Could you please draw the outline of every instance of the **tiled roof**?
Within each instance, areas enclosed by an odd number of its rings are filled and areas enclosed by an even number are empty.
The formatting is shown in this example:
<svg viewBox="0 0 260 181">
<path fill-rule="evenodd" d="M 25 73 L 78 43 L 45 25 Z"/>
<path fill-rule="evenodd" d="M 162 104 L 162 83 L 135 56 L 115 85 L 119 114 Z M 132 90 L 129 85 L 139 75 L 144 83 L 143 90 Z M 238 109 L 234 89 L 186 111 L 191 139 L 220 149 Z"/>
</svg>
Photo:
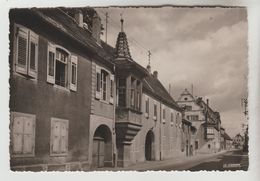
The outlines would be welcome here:
<svg viewBox="0 0 260 181">
<path fill-rule="evenodd" d="M 144 91 L 147 91 L 152 94 L 158 98 L 163 102 L 169 105 L 174 107 L 175 109 L 180 110 L 182 110 L 181 109 L 175 101 L 170 95 L 168 92 L 158 79 L 159 78 L 154 77 L 154 75 L 150 74 L 150 75 L 144 78 L 144 84 L 143 82 Z"/>
<path fill-rule="evenodd" d="M 95 39 L 94 39 L 89 31 L 78 26 L 74 19 L 67 14 L 59 8 L 34 8 L 30 9 L 26 9 L 30 11 L 35 15 L 39 17 L 44 21 L 52 26 L 61 32 L 65 34 L 85 47 L 103 60 L 105 60 L 107 63 L 112 64 L 111 60 L 112 56 L 105 51 L 103 47 L 97 43 Z"/>
<path fill-rule="evenodd" d="M 126 32 L 119 32 L 117 39 L 116 46 L 115 58 L 126 58 L 131 60 L 131 56 L 128 44 L 127 37 L 125 33 Z"/>
</svg>

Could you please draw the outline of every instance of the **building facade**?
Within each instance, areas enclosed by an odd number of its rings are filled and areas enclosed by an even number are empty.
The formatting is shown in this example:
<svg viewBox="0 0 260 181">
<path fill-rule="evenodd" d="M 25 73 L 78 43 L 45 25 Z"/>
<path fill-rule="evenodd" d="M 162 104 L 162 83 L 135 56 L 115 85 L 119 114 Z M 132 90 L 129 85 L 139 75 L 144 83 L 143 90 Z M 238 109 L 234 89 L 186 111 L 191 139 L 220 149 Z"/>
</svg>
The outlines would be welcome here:
<svg viewBox="0 0 260 181">
<path fill-rule="evenodd" d="M 202 99 L 203 98 L 194 98 L 194 97 L 186 88 L 181 94 L 177 102 L 179 106 L 184 108 L 185 110 L 185 119 L 189 120 L 195 128 L 196 129 L 191 135 L 191 143 L 193 150 L 193 154 L 202 153 L 214 153 L 220 151 L 220 144 L 221 140 L 220 127 L 221 123 L 220 116 L 218 112 L 214 112 L 209 106 L 207 102 L 206 104 Z"/>
<path fill-rule="evenodd" d="M 96 34 L 100 34 L 100 19 L 93 9 L 83 9 L 85 14 L 92 18 L 87 27 L 83 27 L 83 12 L 71 9 L 67 10 L 59 8 L 54 9 L 14 9 L 10 11 L 10 121 L 11 138 L 10 149 L 11 157 L 10 164 L 12 170 L 85 170 L 92 166 L 112 165 L 115 144 L 114 121 L 115 98 L 114 83 L 114 66 L 101 45 L 100 40 Z"/>
</svg>

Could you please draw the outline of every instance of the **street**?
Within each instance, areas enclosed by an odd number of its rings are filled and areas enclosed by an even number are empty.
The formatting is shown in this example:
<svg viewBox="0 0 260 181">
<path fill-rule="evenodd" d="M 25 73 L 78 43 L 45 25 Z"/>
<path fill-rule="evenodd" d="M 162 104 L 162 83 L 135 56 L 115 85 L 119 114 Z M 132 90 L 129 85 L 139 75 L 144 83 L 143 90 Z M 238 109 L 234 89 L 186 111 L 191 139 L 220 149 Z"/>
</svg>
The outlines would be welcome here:
<svg viewBox="0 0 260 181">
<path fill-rule="evenodd" d="M 209 158 L 205 158 L 198 160 L 196 160 L 188 161 L 182 164 L 174 164 L 165 166 L 161 166 L 160 168 L 151 169 L 154 170 L 167 170 L 165 171 L 177 170 L 181 171 L 182 170 L 199 171 L 203 170 L 210 171 L 216 170 L 223 171 L 228 170 L 232 171 L 239 170 L 247 170 L 248 168 L 248 154 L 243 152 L 239 150 L 235 150 L 237 151 L 232 151 L 228 152 L 218 155 L 213 155 L 213 156 Z"/>
</svg>

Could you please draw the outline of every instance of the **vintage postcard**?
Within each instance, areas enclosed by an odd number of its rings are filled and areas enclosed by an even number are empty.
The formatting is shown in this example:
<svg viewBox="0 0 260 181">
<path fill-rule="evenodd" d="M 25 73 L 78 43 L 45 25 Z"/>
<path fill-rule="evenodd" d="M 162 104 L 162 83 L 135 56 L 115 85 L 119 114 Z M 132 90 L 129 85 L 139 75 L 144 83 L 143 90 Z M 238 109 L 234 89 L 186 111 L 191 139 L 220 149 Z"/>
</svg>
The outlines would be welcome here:
<svg viewBox="0 0 260 181">
<path fill-rule="evenodd" d="M 15 171 L 130 171 L 187 171 L 225 171 L 248 170 L 249 163 L 248 154 L 248 91 L 247 86 L 248 64 L 248 31 L 247 8 L 242 6 L 171 6 L 99 7 L 86 6 L 82 7 L 11 8 L 9 12 L 9 31 L 10 53 L 9 57 L 10 75 L 10 146 L 10 170 Z"/>
</svg>

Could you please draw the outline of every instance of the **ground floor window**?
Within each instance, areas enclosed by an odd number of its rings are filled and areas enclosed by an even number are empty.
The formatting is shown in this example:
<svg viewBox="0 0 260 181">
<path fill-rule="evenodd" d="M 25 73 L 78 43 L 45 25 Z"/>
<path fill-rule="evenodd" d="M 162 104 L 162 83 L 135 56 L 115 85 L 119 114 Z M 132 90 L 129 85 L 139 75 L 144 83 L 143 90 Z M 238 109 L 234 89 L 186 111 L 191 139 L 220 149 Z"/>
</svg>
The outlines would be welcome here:
<svg viewBox="0 0 260 181">
<path fill-rule="evenodd" d="M 35 115 L 22 113 L 14 112 L 12 112 L 11 115 L 11 155 L 14 156 L 34 156 L 35 138 Z"/>
<path fill-rule="evenodd" d="M 51 121 L 51 131 L 50 150 L 50 154 L 53 156 L 62 155 L 66 155 L 68 150 L 68 131 L 69 121 L 64 119 L 54 118 L 52 118 Z"/>
</svg>

